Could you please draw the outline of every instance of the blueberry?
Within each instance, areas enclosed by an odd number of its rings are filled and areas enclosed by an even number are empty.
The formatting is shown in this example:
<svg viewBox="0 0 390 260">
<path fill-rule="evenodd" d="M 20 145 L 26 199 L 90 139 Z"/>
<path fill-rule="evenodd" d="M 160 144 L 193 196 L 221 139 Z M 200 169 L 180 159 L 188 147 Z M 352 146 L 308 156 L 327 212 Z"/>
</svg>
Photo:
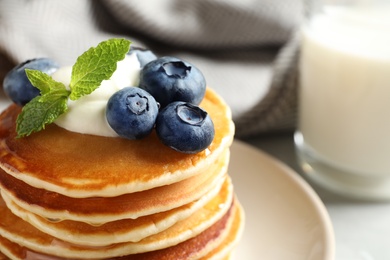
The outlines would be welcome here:
<svg viewBox="0 0 390 260">
<path fill-rule="evenodd" d="M 120 136 L 129 139 L 141 139 L 150 133 L 154 127 L 158 112 L 158 105 L 154 98 L 149 93 L 142 89 L 135 87 L 126 87 L 113 94 L 108 101 L 106 109 L 106 115 L 107 121 L 113 130 Z"/>
<path fill-rule="evenodd" d="M 163 57 L 152 61 L 144 66 L 140 74 L 140 81 L 139 86 L 153 95 L 160 104 L 162 108 L 174 101 L 182 101 L 191 103 L 198 106 L 204 97 L 206 88 L 206 81 L 201 71 L 191 64 L 189 63 L 173 57 Z"/>
<path fill-rule="evenodd" d="M 207 112 L 197 106 L 185 102 L 177 101 L 170 104 L 160 111 L 156 121 L 156 132 L 162 143 L 180 152 L 189 153 L 197 153 L 207 148 L 213 140 L 214 136 L 214 126 L 210 117 Z"/>
<path fill-rule="evenodd" d="M 22 106 L 29 102 L 32 99 L 40 94 L 40 91 L 32 85 L 28 79 L 24 69 L 30 69 L 39 70 L 46 73 L 50 75 L 59 68 L 58 64 L 52 60 L 47 58 L 38 58 L 36 59 L 28 60 L 18 65 L 8 72 L 5 77 L 3 82 L 3 86 L 5 94 L 15 103 Z"/>
<path fill-rule="evenodd" d="M 135 53 L 137 57 L 139 62 L 140 62 L 141 68 L 151 61 L 157 59 L 157 57 L 152 51 L 138 47 L 133 47 L 131 46 L 130 50 L 128 53 L 128 55 Z"/>
</svg>

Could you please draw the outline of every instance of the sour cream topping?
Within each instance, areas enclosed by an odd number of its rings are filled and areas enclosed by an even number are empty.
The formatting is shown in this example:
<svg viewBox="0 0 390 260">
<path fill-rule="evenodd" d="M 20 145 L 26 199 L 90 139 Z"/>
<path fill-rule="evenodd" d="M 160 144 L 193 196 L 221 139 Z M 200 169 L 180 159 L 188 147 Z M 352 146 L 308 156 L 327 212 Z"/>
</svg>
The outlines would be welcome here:
<svg viewBox="0 0 390 260">
<path fill-rule="evenodd" d="M 90 94 L 82 97 L 76 101 L 68 100 L 68 111 L 60 116 L 54 123 L 67 130 L 84 134 L 88 134 L 111 137 L 116 137 L 118 136 L 114 130 L 110 127 L 106 119 L 105 112 L 108 99 L 116 92 L 124 87 L 133 86 L 137 86 L 139 82 L 139 75 L 141 68 L 135 53 L 130 55 L 126 55 L 125 59 L 117 63 L 117 69 L 109 80 L 104 80 L 98 88 Z M 62 67 L 52 74 L 52 78 L 57 81 L 64 83 L 68 88 L 70 83 L 72 67 Z"/>
</svg>

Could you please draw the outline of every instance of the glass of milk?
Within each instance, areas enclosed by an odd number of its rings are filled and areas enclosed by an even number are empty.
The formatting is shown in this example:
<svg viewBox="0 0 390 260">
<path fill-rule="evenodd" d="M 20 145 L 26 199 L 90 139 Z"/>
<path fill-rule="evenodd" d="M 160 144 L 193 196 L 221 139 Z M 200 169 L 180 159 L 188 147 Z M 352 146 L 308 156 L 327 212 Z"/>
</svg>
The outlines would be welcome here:
<svg viewBox="0 0 390 260">
<path fill-rule="evenodd" d="M 338 193 L 365 199 L 390 199 L 390 0 L 374 1 L 348 1 L 328 1 L 323 4 L 321 9 L 314 13 L 302 30 L 302 44 L 299 68 L 300 74 L 298 129 L 295 134 L 295 142 L 300 163 L 304 171 L 312 181 Z"/>
</svg>

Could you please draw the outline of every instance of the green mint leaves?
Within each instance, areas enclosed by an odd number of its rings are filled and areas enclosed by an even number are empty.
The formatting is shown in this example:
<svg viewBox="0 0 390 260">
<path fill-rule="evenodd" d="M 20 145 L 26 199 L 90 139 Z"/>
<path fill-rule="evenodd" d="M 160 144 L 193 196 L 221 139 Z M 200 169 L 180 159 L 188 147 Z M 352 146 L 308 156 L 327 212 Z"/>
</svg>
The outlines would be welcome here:
<svg viewBox="0 0 390 260">
<path fill-rule="evenodd" d="M 67 111 L 67 103 L 69 92 L 63 84 L 55 81 L 48 75 L 40 71 L 26 69 L 26 74 L 33 86 L 37 87 L 40 91 L 41 95 L 36 97 L 24 106 L 22 111 L 17 118 L 16 125 L 17 137 L 27 136 L 34 132 L 42 130 L 46 125 L 51 123 L 63 113 Z"/>
<path fill-rule="evenodd" d="M 79 57 L 72 69 L 72 75 L 70 85 L 71 92 L 70 97 L 71 100 L 76 100 L 82 96 L 87 95 L 100 86 L 101 82 L 110 78 L 117 66 L 117 61 L 124 59 L 125 55 L 129 50 L 130 42 L 123 39 L 115 39 L 103 42 L 102 42 L 95 48 L 91 48 Z"/>
<path fill-rule="evenodd" d="M 71 80 L 70 85 L 68 90 L 65 85 L 52 79 L 50 76 L 40 71 L 26 69 L 26 74 L 32 85 L 40 90 L 41 95 L 36 97 L 24 106 L 16 122 L 17 124 L 16 129 L 18 138 L 30 135 L 32 133 L 44 129 L 46 125 L 55 121 L 59 116 L 67 111 L 67 102 L 69 97 L 72 100 L 76 100 L 83 96 L 88 95 L 98 88 L 103 80 L 108 80 L 116 70 L 118 61 L 123 60 L 130 47 L 130 41 L 123 39 L 111 39 L 102 42 L 97 46 L 91 48 L 80 56 L 78 58 L 72 68 Z"/>
</svg>

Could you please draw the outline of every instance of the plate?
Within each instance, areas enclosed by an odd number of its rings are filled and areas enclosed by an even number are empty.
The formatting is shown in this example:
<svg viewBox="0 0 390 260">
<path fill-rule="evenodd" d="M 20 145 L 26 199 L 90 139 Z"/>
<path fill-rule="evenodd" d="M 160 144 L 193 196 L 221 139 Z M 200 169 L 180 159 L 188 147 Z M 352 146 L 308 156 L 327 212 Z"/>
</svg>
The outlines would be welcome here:
<svg viewBox="0 0 390 260">
<path fill-rule="evenodd" d="M 259 150 L 240 141 L 234 141 L 231 151 L 231 160 L 229 168 L 229 174 L 232 178 L 236 194 L 244 209 L 246 221 L 243 236 L 233 255 L 232 260 L 256 260 L 260 259 L 275 260 L 300 260 L 304 259 L 311 260 L 329 260 L 334 258 L 334 234 L 330 219 L 325 206 L 311 187 L 294 171 L 276 159 Z"/>
</svg>

